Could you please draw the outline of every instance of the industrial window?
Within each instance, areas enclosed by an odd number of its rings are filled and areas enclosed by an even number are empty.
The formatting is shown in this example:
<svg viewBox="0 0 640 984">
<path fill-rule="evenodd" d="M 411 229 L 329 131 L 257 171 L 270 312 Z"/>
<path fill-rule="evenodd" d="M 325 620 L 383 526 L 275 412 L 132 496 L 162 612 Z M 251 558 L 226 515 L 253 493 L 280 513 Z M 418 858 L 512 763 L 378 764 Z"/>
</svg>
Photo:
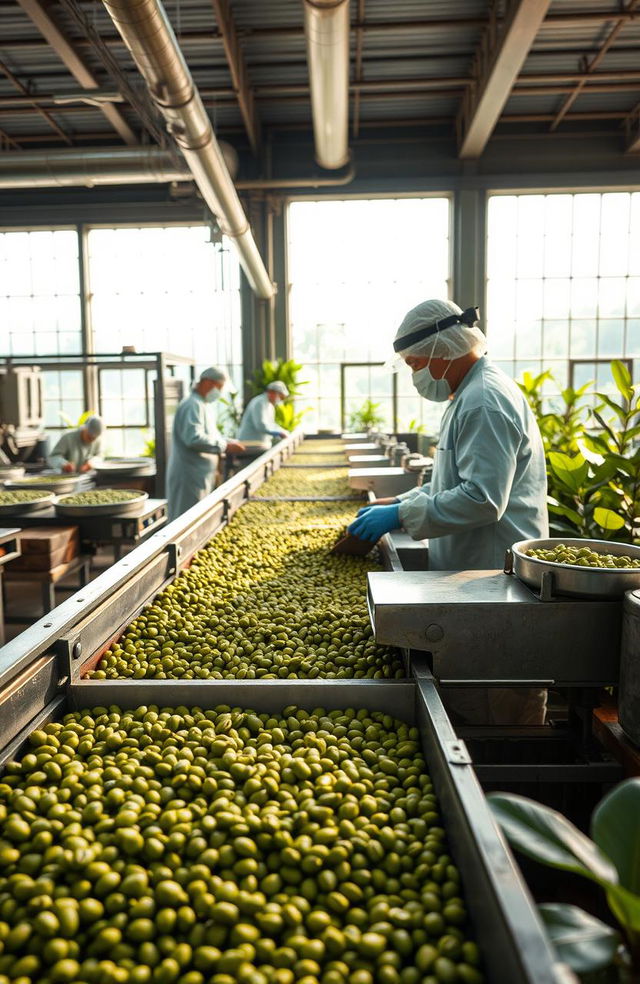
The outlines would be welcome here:
<svg viewBox="0 0 640 984">
<path fill-rule="evenodd" d="M 401 199 L 320 201 L 291 203 L 288 214 L 288 263 L 292 356 L 304 364 L 307 383 L 299 406 L 309 408 L 302 425 L 310 432 L 320 429 L 338 430 L 347 418 L 369 398 L 380 405 L 386 427 L 406 431 L 411 423 L 435 430 L 443 410 L 420 399 L 412 387 L 409 369 L 399 374 L 395 396 L 390 373 L 379 364 L 388 360 L 395 331 L 407 310 L 428 297 L 449 297 L 449 198 L 409 198 Z"/>
<path fill-rule="evenodd" d="M 77 354 L 82 353 L 81 306 L 79 290 L 78 235 L 75 229 L 0 231 L 0 325 L 2 329 L 2 355 L 25 356 L 37 356 Z M 83 410 L 83 387 L 82 374 L 47 371 L 43 373 L 46 414 L 45 425 L 53 442 L 64 425 L 64 417 L 75 421 Z"/>
<path fill-rule="evenodd" d="M 577 385 L 589 378 L 604 384 L 608 375 L 607 363 L 614 358 L 632 359 L 636 380 L 640 375 L 640 193 L 615 193 L 602 193 L 490 196 L 488 207 L 487 306 L 487 331 L 490 353 L 509 374 L 518 377 L 525 369 L 535 373 L 548 368 L 563 386 L 573 377 Z"/>
<path fill-rule="evenodd" d="M 139 353 L 160 351 L 193 358 L 199 371 L 212 364 L 225 368 L 238 389 L 242 388 L 242 350 L 239 263 L 225 240 L 218 245 L 210 241 L 208 225 L 122 228 L 93 228 L 88 233 L 88 271 L 94 351 L 98 353 L 116 353 L 126 346 L 134 346 Z M 147 433 L 144 421 L 152 417 L 151 389 L 141 377 L 133 393 L 134 378 L 131 371 L 101 371 L 101 401 L 108 428 L 107 449 L 110 454 L 140 454 Z"/>
</svg>

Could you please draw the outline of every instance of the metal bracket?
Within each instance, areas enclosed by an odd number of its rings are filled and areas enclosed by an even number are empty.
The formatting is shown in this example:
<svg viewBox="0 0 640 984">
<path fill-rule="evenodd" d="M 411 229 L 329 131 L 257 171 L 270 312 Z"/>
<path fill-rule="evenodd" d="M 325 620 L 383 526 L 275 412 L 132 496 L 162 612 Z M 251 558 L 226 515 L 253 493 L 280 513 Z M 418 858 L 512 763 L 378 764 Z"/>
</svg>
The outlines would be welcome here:
<svg viewBox="0 0 640 984">
<path fill-rule="evenodd" d="M 503 569 L 505 574 L 512 575 L 513 573 L 513 553 L 510 548 L 506 550 L 505 555 L 504 567 Z"/>
<path fill-rule="evenodd" d="M 460 739 L 450 741 L 446 741 L 443 743 L 446 756 L 448 763 L 454 765 L 472 765 L 472 760 L 467 748 L 465 742 Z"/>
<path fill-rule="evenodd" d="M 82 649 L 82 645 L 79 641 L 63 638 L 57 641 L 54 648 L 59 658 L 60 664 L 60 685 L 72 683 L 80 679 Z"/>
<path fill-rule="evenodd" d="M 169 567 L 168 574 L 177 574 L 179 565 L 179 561 L 182 551 L 182 547 L 175 542 L 170 542 L 165 546 L 169 557 Z"/>
<path fill-rule="evenodd" d="M 553 571 L 544 571 L 541 576 L 540 595 L 540 601 L 545 602 L 550 602 L 555 600 L 554 585 L 554 575 Z"/>
</svg>

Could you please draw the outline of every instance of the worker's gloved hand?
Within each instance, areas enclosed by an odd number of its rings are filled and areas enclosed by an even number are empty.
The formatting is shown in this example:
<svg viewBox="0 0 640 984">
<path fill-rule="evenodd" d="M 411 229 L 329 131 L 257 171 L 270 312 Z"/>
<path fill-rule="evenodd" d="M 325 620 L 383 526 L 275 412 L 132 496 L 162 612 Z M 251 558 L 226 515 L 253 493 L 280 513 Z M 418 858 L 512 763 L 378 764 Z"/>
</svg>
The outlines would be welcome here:
<svg viewBox="0 0 640 984">
<path fill-rule="evenodd" d="M 62 472 L 67 473 L 72 473 L 76 470 L 75 469 L 74 465 L 70 462 L 66 462 L 62 467 Z"/>
<path fill-rule="evenodd" d="M 361 539 L 373 542 L 377 542 L 384 534 L 400 527 L 399 504 L 393 504 L 371 508 L 353 522 L 348 528 L 348 532 Z"/>
<path fill-rule="evenodd" d="M 373 508 L 373 504 L 368 504 L 368 505 L 359 509 L 357 513 L 357 517 L 363 516 Z"/>
<path fill-rule="evenodd" d="M 92 466 L 88 463 L 84 463 L 80 468 L 79 470 L 81 473 L 85 473 L 90 471 Z"/>
</svg>

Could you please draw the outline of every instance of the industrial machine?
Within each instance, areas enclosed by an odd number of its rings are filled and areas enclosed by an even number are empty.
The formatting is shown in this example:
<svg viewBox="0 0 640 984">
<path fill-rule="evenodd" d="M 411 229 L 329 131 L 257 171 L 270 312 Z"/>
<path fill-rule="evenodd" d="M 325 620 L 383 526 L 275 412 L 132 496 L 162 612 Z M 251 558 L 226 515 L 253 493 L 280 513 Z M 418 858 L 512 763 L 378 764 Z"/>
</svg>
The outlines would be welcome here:
<svg viewBox="0 0 640 984">
<path fill-rule="evenodd" d="M 222 704 L 275 712 L 290 704 L 306 707 L 382 709 L 419 728 L 420 737 L 454 859 L 460 870 L 469 914 L 476 939 L 480 942 L 488 984 L 516 981 L 526 984 L 576 984 L 573 974 L 556 960 L 525 884 L 491 816 L 464 742 L 457 737 L 445 713 L 433 675 L 404 652 L 408 676 L 405 680 L 146 680 L 86 680 L 84 675 L 143 608 L 189 564 L 194 554 L 222 529 L 265 480 L 289 458 L 302 438 L 295 434 L 250 464 L 183 516 L 153 536 L 118 563 L 0 650 L 0 713 L 3 723 L 0 764 L 18 755 L 29 733 L 70 709 L 116 704 L 124 708 L 142 705 L 213 707 Z M 392 573 L 378 576 L 403 577 L 399 553 L 389 539 L 383 545 L 384 564 Z"/>
<path fill-rule="evenodd" d="M 38 366 L 13 365 L 9 359 L 0 369 L 0 479 L 18 478 L 15 465 L 30 459 L 34 461 L 39 457 L 44 457 L 44 447 L 45 433 L 43 427 L 43 387 L 42 378 Z"/>
<path fill-rule="evenodd" d="M 349 476 L 350 487 L 355 490 L 370 492 L 377 498 L 395 496 L 429 481 L 433 465 L 433 459 L 411 451 L 405 442 L 385 435 L 377 435 L 369 441 L 356 443 L 347 442 L 345 446 L 345 452 L 350 467 Z"/>
</svg>

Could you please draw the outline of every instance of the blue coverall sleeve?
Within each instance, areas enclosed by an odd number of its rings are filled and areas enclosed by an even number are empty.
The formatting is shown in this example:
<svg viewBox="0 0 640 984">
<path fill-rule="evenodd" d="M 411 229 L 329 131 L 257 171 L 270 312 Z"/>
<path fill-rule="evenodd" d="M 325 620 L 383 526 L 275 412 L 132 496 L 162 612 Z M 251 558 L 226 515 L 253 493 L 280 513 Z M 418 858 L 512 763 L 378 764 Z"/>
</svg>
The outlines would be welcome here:
<svg viewBox="0 0 640 984">
<path fill-rule="evenodd" d="M 458 483 L 432 495 L 416 496 L 400 503 L 400 518 L 405 529 L 414 538 L 438 537 L 495 523 L 503 516 L 507 506 L 516 470 L 518 449 L 523 437 L 516 424 L 500 411 L 481 407 L 470 411 L 461 419 L 454 449 L 437 450 L 437 455 L 454 455 L 456 460 L 438 462 L 438 466 L 458 473 Z"/>
<path fill-rule="evenodd" d="M 185 408 L 185 412 L 178 421 L 179 436 L 185 446 L 195 451 L 213 454 L 220 454 L 227 445 L 218 435 L 207 433 L 205 420 L 199 411 L 199 407 L 191 401 Z"/>
</svg>

